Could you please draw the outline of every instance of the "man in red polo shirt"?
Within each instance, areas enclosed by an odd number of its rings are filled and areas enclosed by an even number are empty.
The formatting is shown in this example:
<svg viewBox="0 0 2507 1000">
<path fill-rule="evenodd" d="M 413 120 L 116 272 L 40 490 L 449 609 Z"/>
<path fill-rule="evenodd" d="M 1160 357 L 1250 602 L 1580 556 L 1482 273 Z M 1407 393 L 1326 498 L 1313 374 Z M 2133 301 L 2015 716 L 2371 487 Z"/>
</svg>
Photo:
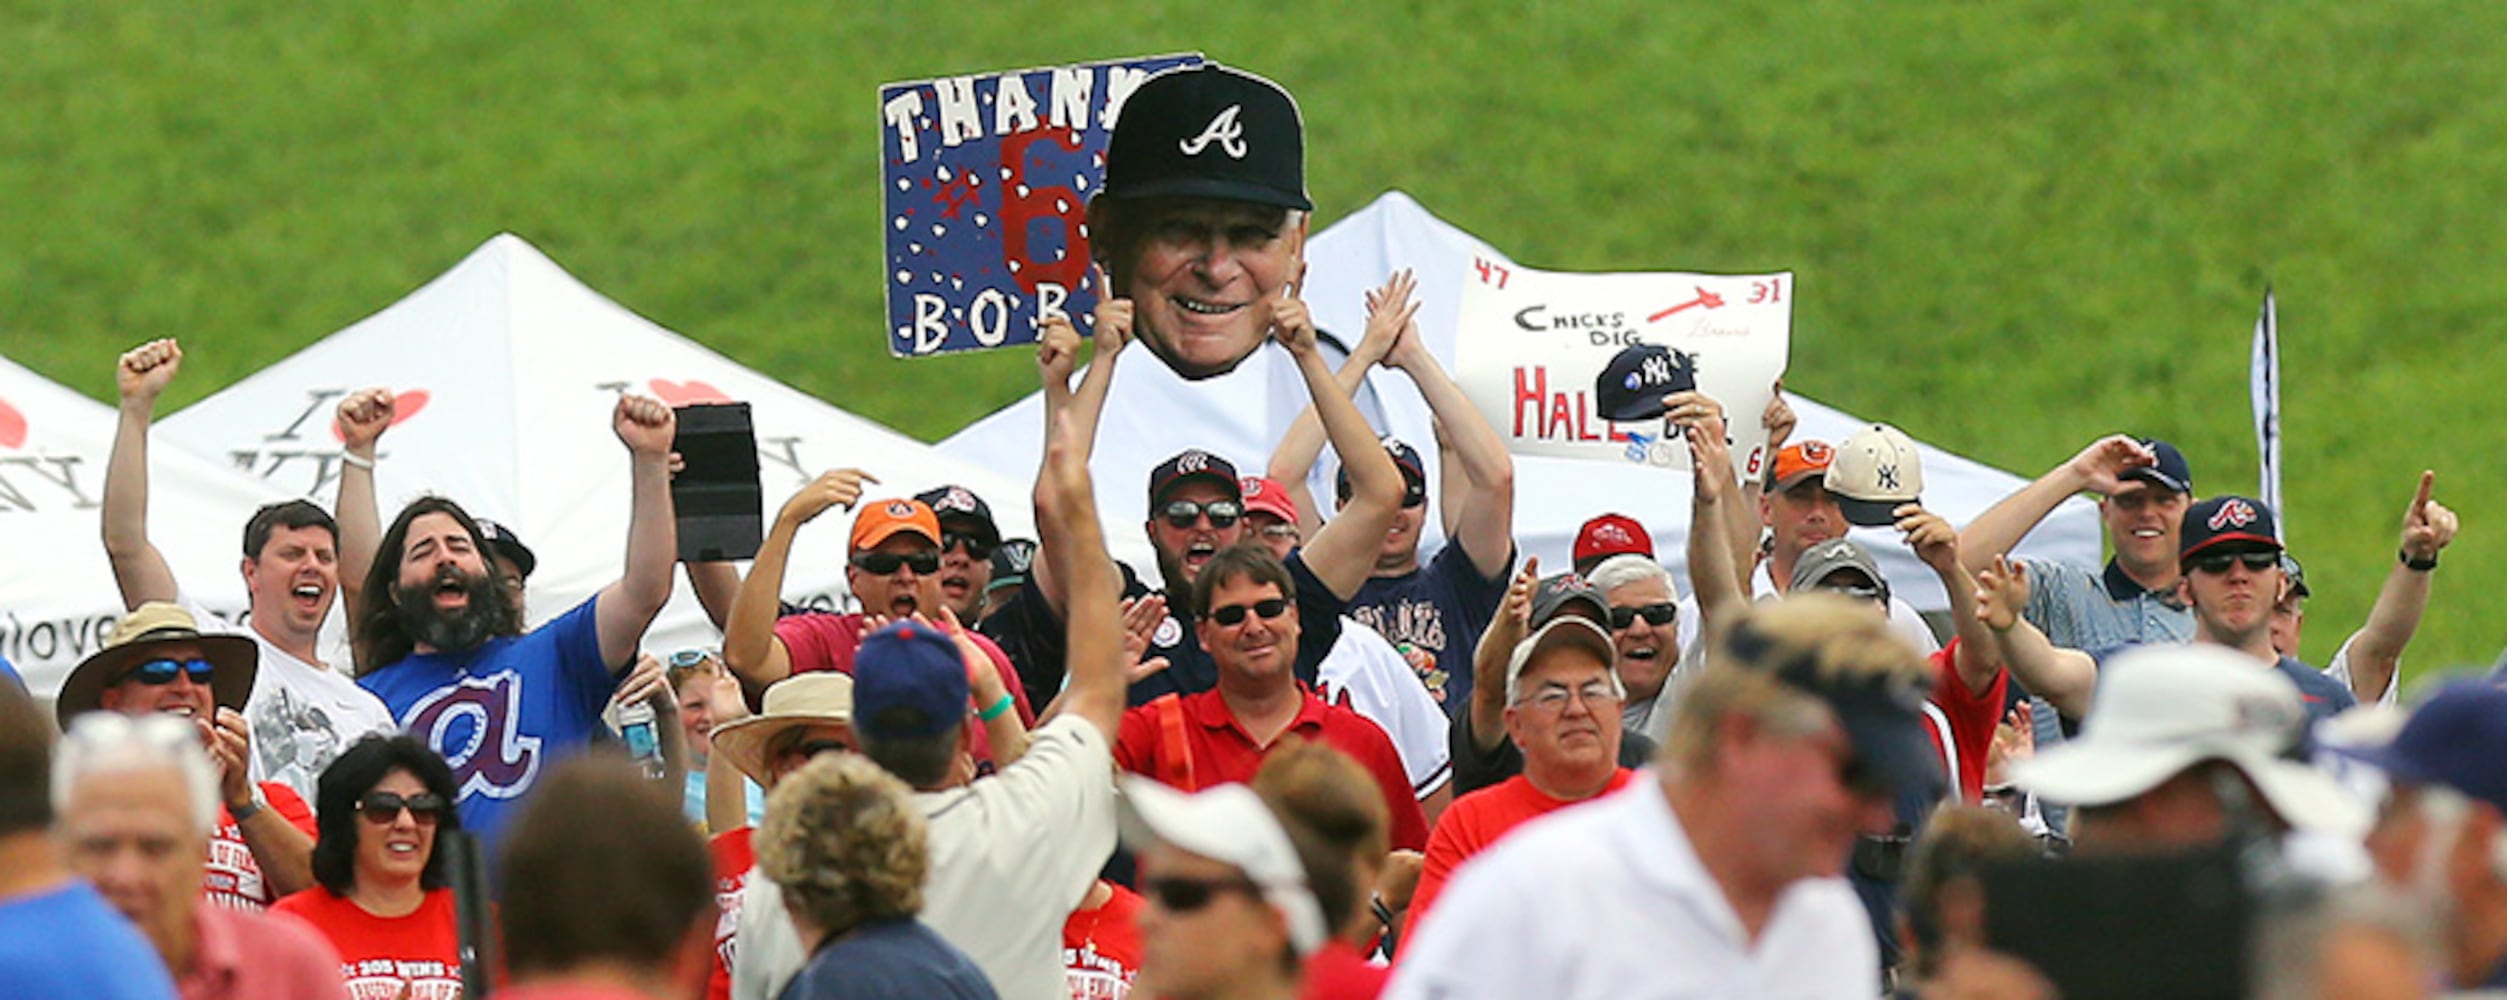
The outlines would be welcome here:
<svg viewBox="0 0 2507 1000">
<path fill-rule="evenodd" d="M 1419 850 L 1427 841 L 1427 826 L 1397 752 L 1382 729 L 1356 712 L 1326 702 L 1296 683 L 1293 671 L 1299 634 L 1295 584 L 1278 558 L 1258 545 L 1240 545 L 1221 550 L 1204 566 L 1192 585 L 1190 609 L 1200 643 L 1218 666 L 1216 687 L 1196 694 L 1164 696 L 1125 712 L 1113 753 L 1118 766 L 1188 791 L 1251 779 L 1272 746 L 1287 733 L 1326 743 L 1352 756 L 1375 777 L 1391 815 L 1391 846 Z"/>
<path fill-rule="evenodd" d="M 864 634 L 872 630 L 867 618 L 903 619 L 919 613 L 937 619 L 946 609 L 940 587 L 942 531 L 936 513 L 922 501 L 905 499 L 876 500 L 863 503 L 853 525 L 845 580 L 863 610 L 847 614 L 807 611 L 778 618 L 781 583 L 797 529 L 833 506 L 853 506 L 869 478 L 857 470 L 838 470 L 822 475 L 790 499 L 779 513 L 727 615 L 722 659 L 754 697 L 761 697 L 764 688 L 793 674 L 827 669 L 851 674 L 854 654 Z M 1036 720 L 1023 685 L 1004 652 L 987 637 L 969 633 L 992 662 L 1023 725 L 1032 728 Z"/>
<path fill-rule="evenodd" d="M 1501 783 L 1461 797 L 1440 818 L 1426 848 L 1423 870 L 1410 909 L 1413 929 L 1418 927 L 1447 880 L 1464 861 L 1524 822 L 1567 805 L 1619 790 L 1635 772 L 1618 764 L 1622 731 L 1620 705 L 1626 693 L 1615 671 L 1615 643 L 1602 626 L 1577 615 L 1558 616 L 1514 647 L 1509 664 L 1504 715 L 1508 735 L 1524 754 L 1524 771 Z"/>
</svg>

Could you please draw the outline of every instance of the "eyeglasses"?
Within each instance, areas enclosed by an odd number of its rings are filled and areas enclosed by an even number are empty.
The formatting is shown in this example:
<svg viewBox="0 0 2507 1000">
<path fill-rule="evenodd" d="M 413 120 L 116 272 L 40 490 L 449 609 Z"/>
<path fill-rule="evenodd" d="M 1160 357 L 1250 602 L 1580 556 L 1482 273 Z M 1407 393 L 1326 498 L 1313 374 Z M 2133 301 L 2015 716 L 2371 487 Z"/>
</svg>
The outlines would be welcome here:
<svg viewBox="0 0 2507 1000">
<path fill-rule="evenodd" d="M 1573 689 L 1555 682 L 1546 684 L 1523 701 L 1544 712 L 1563 712 L 1571 699 L 1580 699 L 1590 709 L 1615 703 L 1623 697 L 1607 681 L 1595 680 Z"/>
<path fill-rule="evenodd" d="M 1839 585 L 1823 585 L 1815 589 L 1821 592 L 1834 594 L 1851 599 L 1874 602 L 1883 600 L 1884 593 L 1880 588 L 1873 586 L 1841 584 Z"/>
<path fill-rule="evenodd" d="M 1202 909 L 1223 892 L 1235 891 L 1258 896 L 1261 889 L 1249 880 L 1240 877 L 1231 879 L 1198 879 L 1179 877 L 1163 877 L 1146 880 L 1143 885 L 1148 896 L 1170 913 L 1188 913 Z"/>
<path fill-rule="evenodd" d="M 1259 600 L 1249 605 L 1229 605 L 1211 609 L 1206 617 L 1221 625 L 1233 627 L 1244 622 L 1249 612 L 1265 620 L 1275 619 L 1283 615 L 1287 607 L 1287 600 L 1279 598 Z"/>
<path fill-rule="evenodd" d="M 995 547 L 976 536 L 944 531 L 941 537 L 940 551 L 944 553 L 958 547 L 963 546 L 968 557 L 974 560 L 990 560 Z"/>
<path fill-rule="evenodd" d="M 124 679 L 135 679 L 146 685 L 159 686 L 171 684 L 179 674 L 187 674 L 195 684 L 206 684 L 212 681 L 214 666 L 208 659 L 196 658 L 181 660 L 166 658 L 143 662 L 126 675 Z"/>
<path fill-rule="evenodd" d="M 368 821 L 380 825 L 393 823 L 404 810 L 410 812 L 418 823 L 427 824 L 439 821 L 448 808 L 448 803 L 443 797 L 430 792 L 404 797 L 396 793 L 377 791 L 368 793 L 357 802 L 359 813 Z"/>
<path fill-rule="evenodd" d="M 1237 501 L 1217 500 L 1205 503 L 1183 500 L 1167 502 L 1162 511 L 1162 515 L 1171 527 L 1181 530 L 1194 527 L 1198 519 L 1205 513 L 1212 528 L 1223 529 L 1234 525 L 1242 515 L 1243 509 Z"/>
<path fill-rule="evenodd" d="M 2249 571 L 2260 572 L 2277 567 L 2280 563 L 2280 553 L 2262 550 L 2248 550 L 2236 552 L 2206 554 L 2192 561 L 2191 568 L 2204 573 L 2217 575 L 2229 572 L 2233 564 L 2242 562 Z"/>
<path fill-rule="evenodd" d="M 873 550 L 854 554 L 850 558 L 851 565 L 875 576 L 893 575 L 901 566 L 911 568 L 915 573 L 927 575 L 938 572 L 941 562 L 940 550 L 928 550 L 905 554 L 900 554 Z"/>
<path fill-rule="evenodd" d="M 1630 628 L 1640 616 L 1650 625 L 1658 627 L 1671 623 L 1677 618 L 1677 604 L 1665 602 L 1634 606 L 1614 606 L 1609 610 L 1610 627 L 1615 631 Z"/>
</svg>

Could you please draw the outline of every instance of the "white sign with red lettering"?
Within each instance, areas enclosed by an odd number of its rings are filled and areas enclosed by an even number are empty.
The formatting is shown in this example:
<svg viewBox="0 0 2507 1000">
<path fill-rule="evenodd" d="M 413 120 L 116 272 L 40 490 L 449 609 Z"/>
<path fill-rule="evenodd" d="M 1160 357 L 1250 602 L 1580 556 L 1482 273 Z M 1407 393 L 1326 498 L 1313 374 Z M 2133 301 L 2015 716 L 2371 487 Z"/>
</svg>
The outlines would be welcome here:
<svg viewBox="0 0 2507 1000">
<path fill-rule="evenodd" d="M 1462 387 L 1516 454 L 1564 457 L 1688 470 L 1687 449 L 1679 440 L 1665 438 L 1663 419 L 1615 422 L 1606 416 L 1595 382 L 1620 351 L 1634 345 L 1659 345 L 1689 356 L 1699 390 L 1724 404 L 1737 467 L 1744 478 L 1757 478 L 1767 461 L 1760 418 L 1787 363 L 1794 287 L 1791 272 L 1756 275 L 1665 273 L 1582 274 L 1542 271 L 1477 259 L 1463 274 L 1458 323 L 1457 377 Z"/>
</svg>

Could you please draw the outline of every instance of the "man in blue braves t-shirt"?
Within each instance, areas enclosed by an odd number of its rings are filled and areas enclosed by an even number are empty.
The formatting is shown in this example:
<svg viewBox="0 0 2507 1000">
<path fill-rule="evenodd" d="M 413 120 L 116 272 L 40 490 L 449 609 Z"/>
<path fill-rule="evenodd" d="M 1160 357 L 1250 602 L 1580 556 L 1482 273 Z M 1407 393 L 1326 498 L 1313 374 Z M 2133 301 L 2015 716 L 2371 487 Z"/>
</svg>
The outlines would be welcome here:
<svg viewBox="0 0 2507 1000">
<path fill-rule="evenodd" d="M 675 554 L 675 528 L 669 490 L 668 458 L 676 421 L 669 407 L 648 397 L 622 396 L 613 413 L 613 426 L 632 458 L 632 501 L 624 574 L 592 598 L 527 634 L 518 634 L 512 605 L 501 596 L 479 525 L 452 500 L 424 496 L 403 510 L 381 540 L 353 629 L 362 663 L 381 664 L 358 681 L 382 699 L 402 728 L 442 754 L 455 772 L 462 825 L 493 845 L 520 801 L 554 764 L 591 743 L 621 672 L 633 664 L 642 634 L 670 595 Z"/>
</svg>

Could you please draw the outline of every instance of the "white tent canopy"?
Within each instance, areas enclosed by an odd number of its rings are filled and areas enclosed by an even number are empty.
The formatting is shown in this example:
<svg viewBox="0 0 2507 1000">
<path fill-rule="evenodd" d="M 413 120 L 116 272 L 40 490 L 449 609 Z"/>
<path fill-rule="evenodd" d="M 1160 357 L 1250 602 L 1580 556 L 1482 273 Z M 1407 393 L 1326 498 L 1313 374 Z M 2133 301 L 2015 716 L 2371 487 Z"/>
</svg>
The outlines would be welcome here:
<svg viewBox="0 0 2507 1000">
<path fill-rule="evenodd" d="M 124 608 L 101 542 L 100 495 L 118 417 L 114 409 L 0 358 L 0 553 L 0 654 L 17 666 L 38 698 L 51 698 L 70 669 L 96 649 Z M 281 498 L 279 491 L 179 449 L 159 447 L 152 453 L 149 531 L 189 596 L 229 620 L 241 618 L 247 599 L 239 570 L 242 527 L 260 505 Z"/>
<path fill-rule="evenodd" d="M 1230 375 L 1187 383 L 1143 352 L 1118 366 L 1092 461 L 1112 539 L 1129 543 L 1119 555 L 1146 569 L 1146 543 L 1138 526 L 1146 517 L 1145 475 L 1156 463 L 1185 448 L 1202 447 L 1231 459 L 1245 475 L 1259 474 L 1272 448 L 1305 403 L 1305 392 L 1283 351 L 1267 345 Z M 1441 362 L 1452 368 L 1460 287 L 1452 281 L 1477 257 L 1510 264 L 1508 257 L 1429 213 L 1405 194 L 1392 192 L 1309 240 L 1307 300 L 1321 325 L 1353 342 L 1364 326 L 1363 292 L 1399 268 L 1413 268 L 1422 278 L 1420 325 Z M 1625 512 L 1646 524 L 1665 563 L 1682 564 L 1689 513 L 1687 474 L 1636 466 L 1517 455 L 1515 532 L 1520 548 L 1550 567 L 1566 567 L 1575 532 L 1587 518 L 1605 511 Z M 990 469 L 1033 470 L 1040 446 L 1041 399 L 1031 394 L 940 443 L 943 452 Z M 2020 478 L 1928 445 L 1922 447 L 1927 506 L 1961 525 L 2025 483 Z M 1378 429 L 1422 446 L 1435 482 L 1428 411 L 1418 393 L 1399 372 L 1372 371 L 1360 402 Z M 2074 498 L 2060 507 L 2020 546 L 2021 553 L 2090 564 L 2100 560 L 2100 530 L 2094 506 Z M 1935 577 L 1887 529 L 1855 529 L 1903 597 L 1922 610 L 1946 611 L 1946 599 Z M 1794 438 L 1843 439 L 1866 421 L 1788 392 L 1800 422 Z M 1426 549 L 1442 543 L 1431 517 Z"/>
<path fill-rule="evenodd" d="M 399 422 L 382 438 L 377 473 L 378 495 L 386 524 L 407 501 L 429 492 L 452 497 L 472 513 L 511 525 L 539 559 L 526 596 L 534 624 L 574 607 L 621 574 L 629 511 L 629 460 L 611 428 L 612 408 L 622 389 L 677 403 L 730 400 L 750 403 L 758 436 L 765 512 L 769 517 L 797 489 L 828 468 L 858 466 L 882 480 L 869 496 L 904 496 L 941 484 L 962 484 L 991 501 L 1006 535 L 1033 531 L 1022 482 L 983 470 L 756 373 L 624 308 L 581 283 L 526 242 L 508 233 L 490 240 L 448 272 L 389 307 L 168 418 L 161 425 L 164 442 L 247 469 L 273 491 L 331 502 L 336 496 L 340 446 L 332 418 L 341 396 L 377 384 L 400 393 Z M 828 607 L 841 598 L 850 514 L 831 510 L 801 532 L 785 582 L 786 596 Z M 647 636 L 646 648 L 659 653 L 718 641 L 686 587 L 681 587 Z"/>
</svg>

